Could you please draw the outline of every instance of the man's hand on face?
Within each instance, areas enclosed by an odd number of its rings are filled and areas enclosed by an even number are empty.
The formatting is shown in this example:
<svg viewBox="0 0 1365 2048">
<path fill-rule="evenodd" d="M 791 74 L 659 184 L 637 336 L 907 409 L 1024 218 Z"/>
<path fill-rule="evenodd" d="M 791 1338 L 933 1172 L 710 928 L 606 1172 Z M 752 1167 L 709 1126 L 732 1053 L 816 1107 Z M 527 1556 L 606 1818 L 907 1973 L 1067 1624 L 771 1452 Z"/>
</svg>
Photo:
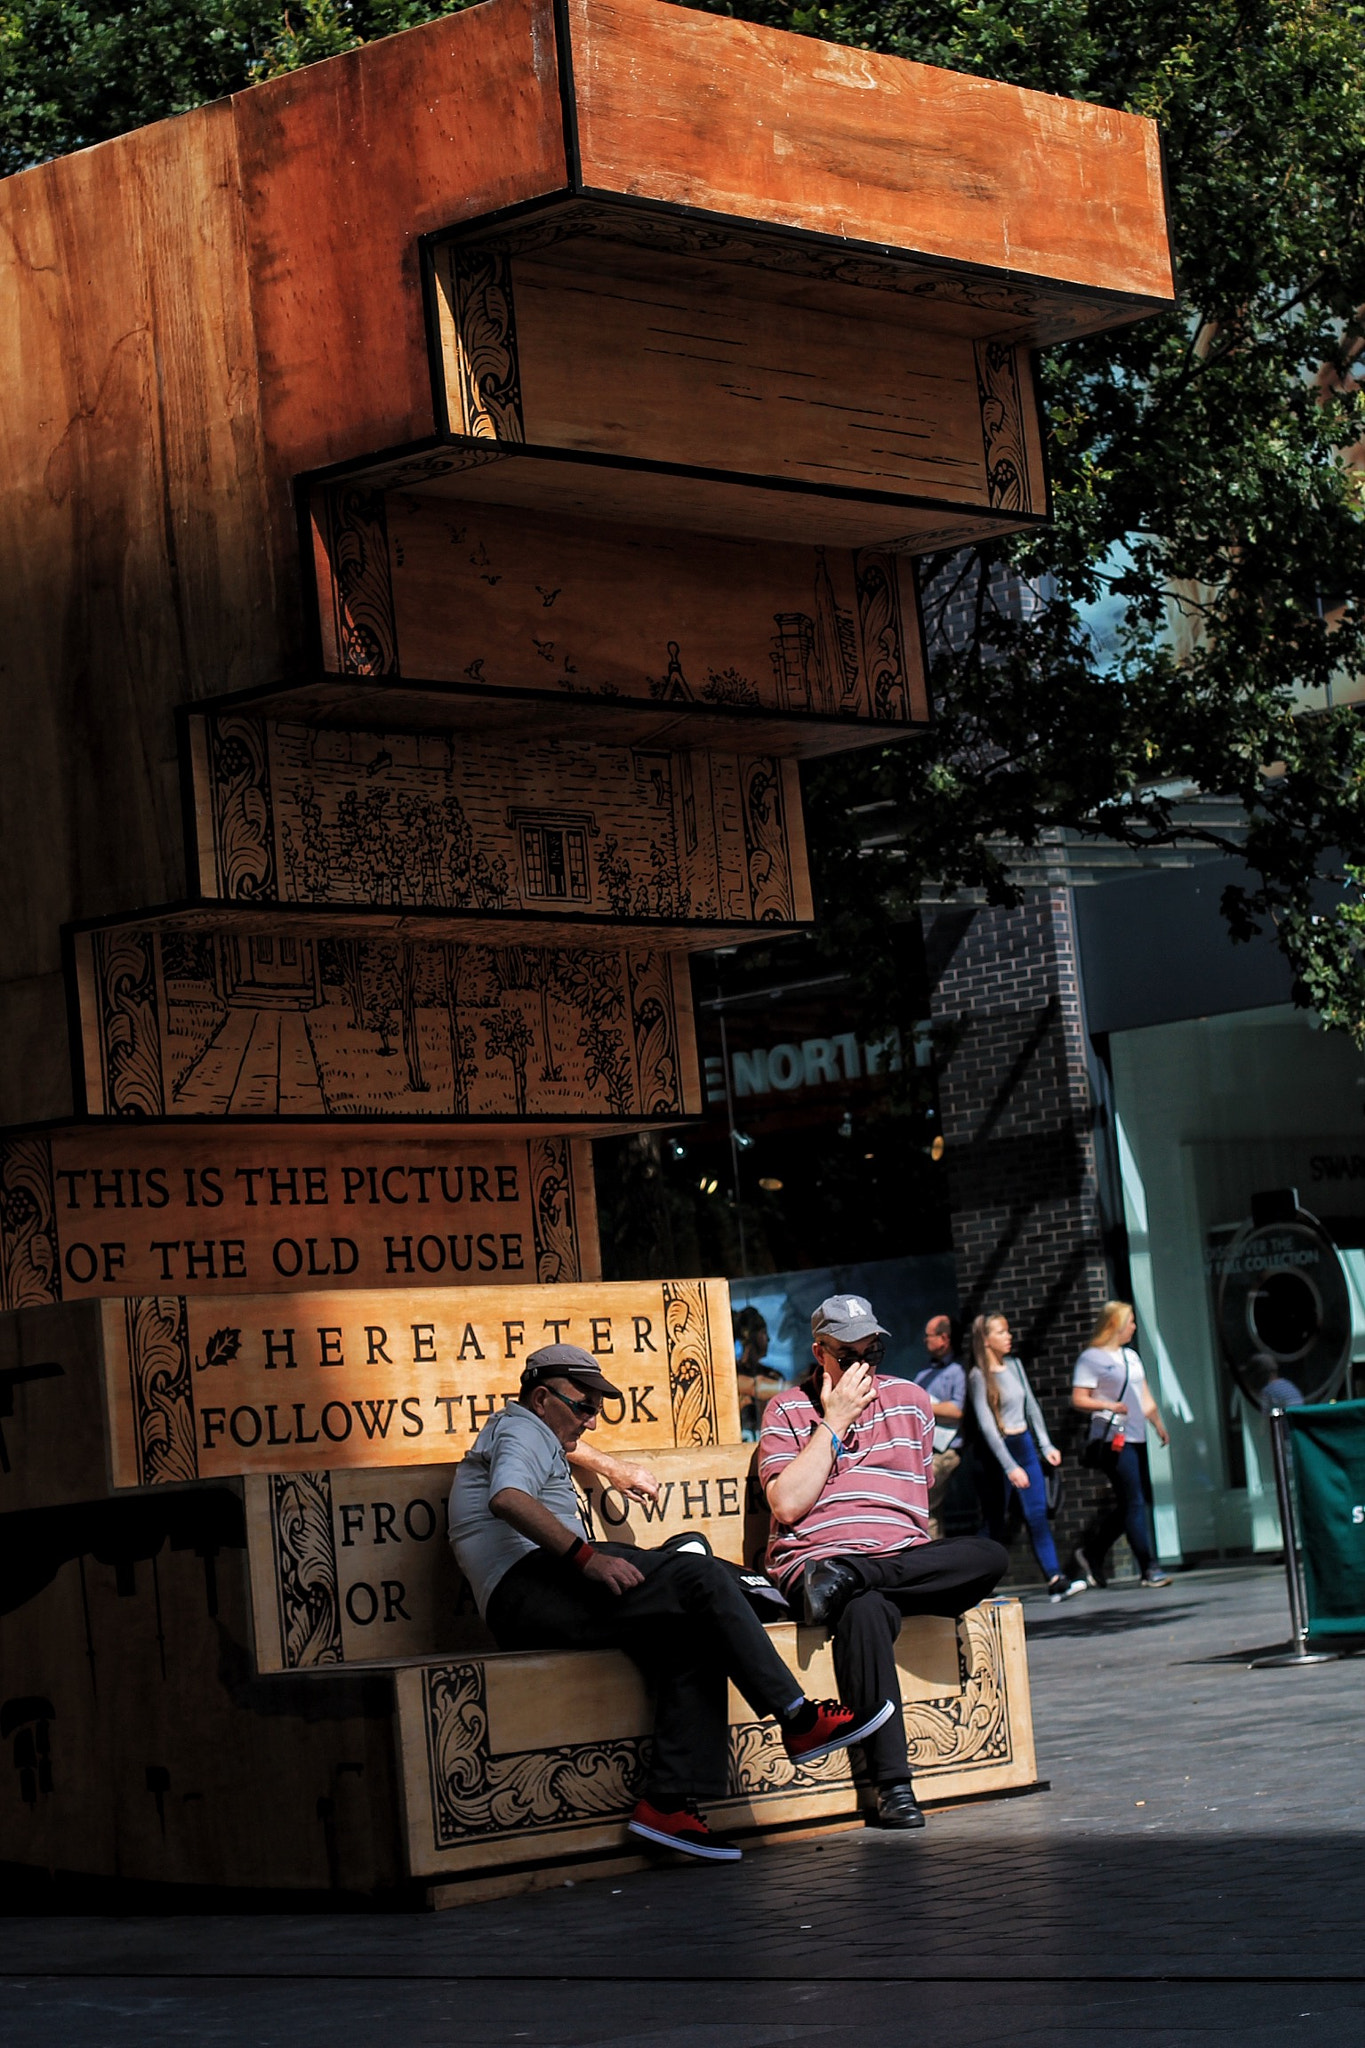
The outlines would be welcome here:
<svg viewBox="0 0 1365 2048">
<path fill-rule="evenodd" d="M 859 1360 L 844 1371 L 835 1385 L 827 1370 L 824 1375 L 822 1390 L 822 1402 L 825 1418 L 839 1436 L 854 1423 L 875 1398 L 875 1378 L 873 1370 L 865 1361 Z"/>
<path fill-rule="evenodd" d="M 594 1583 L 603 1585 L 617 1597 L 643 1583 L 644 1575 L 635 1565 L 625 1559 L 604 1555 L 599 1552 L 589 1559 L 583 1569 L 583 1576 Z"/>
</svg>

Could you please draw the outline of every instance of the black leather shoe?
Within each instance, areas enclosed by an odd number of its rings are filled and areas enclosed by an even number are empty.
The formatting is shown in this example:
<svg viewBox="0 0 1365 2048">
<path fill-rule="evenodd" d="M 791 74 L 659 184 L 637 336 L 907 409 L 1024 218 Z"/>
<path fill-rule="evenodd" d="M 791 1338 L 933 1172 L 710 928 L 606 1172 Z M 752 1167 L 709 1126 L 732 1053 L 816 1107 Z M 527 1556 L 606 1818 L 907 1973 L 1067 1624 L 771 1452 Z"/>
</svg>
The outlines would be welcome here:
<svg viewBox="0 0 1365 2048">
<path fill-rule="evenodd" d="M 897 1830 L 923 1829 L 926 1825 L 926 1818 L 917 1801 L 910 1783 L 899 1783 L 878 1789 L 876 1806 L 877 1822 L 883 1828 Z"/>
<path fill-rule="evenodd" d="M 864 1589 L 860 1576 L 851 1566 L 842 1560 L 836 1558 L 816 1561 L 805 1565 L 803 1579 L 806 1624 L 811 1626 L 836 1622 L 850 1598 Z"/>
</svg>

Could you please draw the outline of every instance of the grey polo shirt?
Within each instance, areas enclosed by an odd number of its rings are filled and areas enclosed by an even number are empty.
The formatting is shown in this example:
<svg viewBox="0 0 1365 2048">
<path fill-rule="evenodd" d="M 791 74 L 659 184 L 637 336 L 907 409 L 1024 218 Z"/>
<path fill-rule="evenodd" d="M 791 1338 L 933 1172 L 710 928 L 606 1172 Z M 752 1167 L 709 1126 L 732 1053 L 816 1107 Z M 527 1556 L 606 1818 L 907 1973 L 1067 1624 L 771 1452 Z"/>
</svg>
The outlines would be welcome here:
<svg viewBox="0 0 1365 2048">
<path fill-rule="evenodd" d="M 449 1504 L 450 1538 L 458 1565 L 471 1586 L 481 1617 L 495 1588 L 508 1571 L 539 1546 L 491 1513 L 488 1501 L 506 1487 L 518 1489 L 538 1501 L 562 1522 L 567 1530 L 586 1539 L 578 1498 L 564 1451 L 553 1431 L 527 1408 L 514 1401 L 486 1424 L 462 1462 L 456 1467 Z"/>
</svg>

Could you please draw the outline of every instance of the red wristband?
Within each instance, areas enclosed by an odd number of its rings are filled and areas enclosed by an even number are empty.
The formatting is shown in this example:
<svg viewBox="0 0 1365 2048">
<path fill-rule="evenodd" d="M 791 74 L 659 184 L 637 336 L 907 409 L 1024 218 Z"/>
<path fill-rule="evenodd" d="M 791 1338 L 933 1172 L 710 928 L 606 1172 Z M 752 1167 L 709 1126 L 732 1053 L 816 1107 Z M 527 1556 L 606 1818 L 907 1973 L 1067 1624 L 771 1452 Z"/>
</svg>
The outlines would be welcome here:
<svg viewBox="0 0 1365 2048">
<path fill-rule="evenodd" d="M 563 1554 L 563 1561 L 583 1571 L 596 1553 L 592 1545 L 582 1538 L 577 1538 L 571 1548 Z"/>
</svg>

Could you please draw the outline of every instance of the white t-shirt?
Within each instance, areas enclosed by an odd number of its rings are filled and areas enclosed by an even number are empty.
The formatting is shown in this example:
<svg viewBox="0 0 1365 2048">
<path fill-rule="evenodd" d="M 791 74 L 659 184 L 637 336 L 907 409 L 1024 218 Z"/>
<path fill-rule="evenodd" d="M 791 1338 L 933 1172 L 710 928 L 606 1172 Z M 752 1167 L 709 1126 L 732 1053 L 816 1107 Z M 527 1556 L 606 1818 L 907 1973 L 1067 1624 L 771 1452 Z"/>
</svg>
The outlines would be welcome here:
<svg viewBox="0 0 1365 2048">
<path fill-rule="evenodd" d="M 1147 1419 L 1143 1411 L 1142 1396 L 1146 1383 L 1146 1375 L 1140 1357 L 1129 1347 L 1114 1349 L 1091 1346 L 1081 1354 L 1073 1372 L 1073 1386 L 1091 1390 L 1108 1403 L 1123 1400 L 1128 1413 L 1122 1421 L 1122 1431 L 1128 1441 L 1134 1443 L 1146 1442 Z M 1105 1435 L 1111 1417 L 1106 1413 L 1092 1413 L 1089 1436 L 1094 1439 Z M 1124 1387 L 1125 1371 L 1129 1377 L 1126 1391 Z"/>
</svg>

